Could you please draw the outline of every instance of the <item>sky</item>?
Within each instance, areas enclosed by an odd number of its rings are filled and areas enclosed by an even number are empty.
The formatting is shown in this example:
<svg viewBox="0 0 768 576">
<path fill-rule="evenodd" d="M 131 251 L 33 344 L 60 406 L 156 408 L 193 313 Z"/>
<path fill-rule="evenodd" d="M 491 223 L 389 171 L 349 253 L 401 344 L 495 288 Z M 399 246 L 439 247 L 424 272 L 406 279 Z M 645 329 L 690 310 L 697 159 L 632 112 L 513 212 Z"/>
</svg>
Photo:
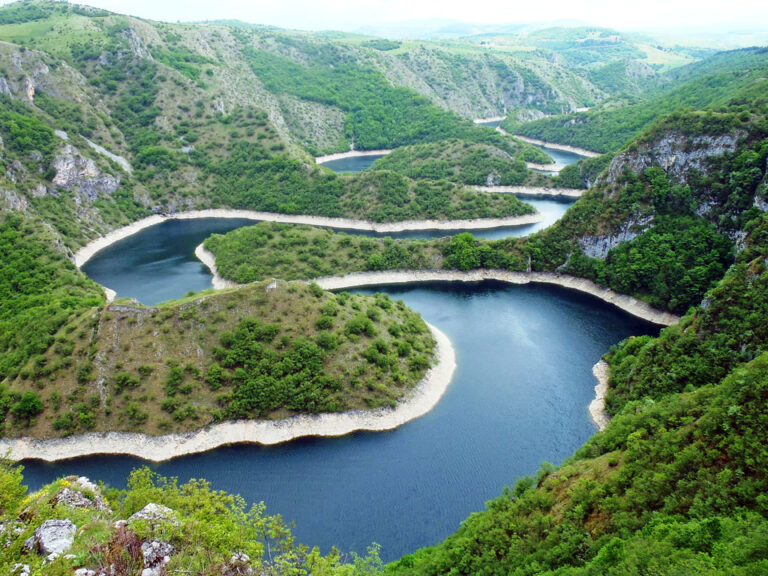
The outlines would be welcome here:
<svg viewBox="0 0 768 576">
<path fill-rule="evenodd" d="M 768 0 L 733 0 L 729 2 L 716 2 L 712 0 L 548 0 L 253 0 L 84 0 L 80 3 L 104 8 L 115 12 L 170 22 L 222 19 L 237 19 L 253 23 L 308 30 L 337 30 L 354 31 L 374 25 L 404 21 L 437 18 L 471 23 L 494 24 L 509 24 L 564 20 L 571 20 L 623 30 L 656 29 L 689 30 L 700 28 L 727 31 L 742 29 L 768 28 Z M 1 5 L 11 0 L 0 0 Z"/>
</svg>

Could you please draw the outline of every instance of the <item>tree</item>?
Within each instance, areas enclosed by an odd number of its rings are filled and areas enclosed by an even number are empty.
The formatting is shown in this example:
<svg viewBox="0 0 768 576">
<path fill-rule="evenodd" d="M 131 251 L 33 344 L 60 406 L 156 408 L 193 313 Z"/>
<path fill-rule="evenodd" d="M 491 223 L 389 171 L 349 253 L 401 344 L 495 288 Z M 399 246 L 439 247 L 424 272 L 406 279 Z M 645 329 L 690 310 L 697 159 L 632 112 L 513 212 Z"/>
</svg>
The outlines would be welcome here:
<svg viewBox="0 0 768 576">
<path fill-rule="evenodd" d="M 28 423 L 31 419 L 31 418 L 43 411 L 43 404 L 37 395 L 33 392 L 30 391 L 25 393 L 17 403 L 13 405 L 11 410 L 16 417 L 20 419 L 26 419 Z"/>
</svg>

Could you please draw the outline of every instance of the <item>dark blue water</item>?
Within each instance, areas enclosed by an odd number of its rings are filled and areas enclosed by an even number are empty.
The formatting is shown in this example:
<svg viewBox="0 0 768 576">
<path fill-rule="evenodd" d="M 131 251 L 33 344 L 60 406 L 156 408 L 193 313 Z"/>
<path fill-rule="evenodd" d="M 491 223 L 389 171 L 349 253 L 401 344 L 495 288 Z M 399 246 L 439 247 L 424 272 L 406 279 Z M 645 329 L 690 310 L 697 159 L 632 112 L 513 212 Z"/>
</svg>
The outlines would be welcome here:
<svg viewBox="0 0 768 576">
<path fill-rule="evenodd" d="M 147 305 L 153 305 L 159 302 L 182 297 L 187 292 L 212 288 L 212 278 L 208 269 L 194 255 L 195 248 L 206 238 L 214 233 L 224 233 L 242 226 L 253 225 L 255 221 L 242 219 L 206 218 L 194 220 L 170 220 L 143 230 L 100 251 L 82 267 L 83 272 L 100 284 L 116 290 L 119 296 L 132 297 Z"/>
<path fill-rule="evenodd" d="M 351 173 L 366 170 L 371 167 L 376 160 L 386 155 L 384 154 L 378 155 L 362 156 L 346 158 L 325 162 L 320 164 L 338 173 Z"/>
<path fill-rule="evenodd" d="M 586 157 L 575 153 L 552 148 L 545 146 L 538 146 L 546 153 L 558 164 L 566 166 L 577 162 Z"/>
<path fill-rule="evenodd" d="M 610 346 L 627 336 L 652 330 L 650 326 L 590 297 L 557 288 L 486 283 L 471 285 L 438 284 L 384 289 L 405 302 L 446 333 L 456 348 L 458 369 L 447 393 L 431 413 L 392 432 L 363 433 L 337 439 L 308 439 L 273 447 L 235 446 L 151 466 L 164 475 L 178 476 L 182 480 L 204 477 L 216 488 L 241 494 L 248 501 L 266 501 L 268 510 L 296 523 L 294 532 L 299 541 L 328 550 L 332 546 L 362 552 L 372 541 L 382 544 L 382 556 L 389 561 L 425 545 L 435 544 L 456 530 L 462 520 L 521 476 L 534 473 L 544 459 L 556 464 L 572 454 L 594 431 L 586 409 L 594 394 L 591 367 Z M 143 463 L 137 459 L 121 457 L 93 457 L 53 464 L 26 462 L 25 478 L 33 489 L 64 474 L 81 474 L 122 487 L 129 470 Z"/>
<path fill-rule="evenodd" d="M 254 225 L 256 221 L 240 219 L 206 218 L 193 220 L 170 220 L 143 230 L 128 238 L 122 240 L 99 252 L 83 266 L 83 271 L 94 280 L 116 291 L 119 297 L 132 297 L 147 305 L 181 297 L 188 292 L 212 288 L 210 271 L 194 255 L 195 247 L 212 233 L 224 233 L 242 226 Z M 545 216 L 544 221 L 536 224 L 487 230 L 473 231 L 478 237 L 493 239 L 514 236 L 523 236 L 544 228 L 560 218 L 571 204 L 567 202 L 535 199 L 527 201 Z M 421 231 L 381 235 L 405 238 L 438 238 L 454 233 L 443 231 Z M 348 233 L 361 234 L 348 229 Z"/>
<path fill-rule="evenodd" d="M 241 494 L 249 502 L 266 501 L 269 511 L 296 523 L 294 533 L 299 541 L 328 551 L 334 545 L 345 551 L 363 552 L 372 541 L 382 544 L 382 558 L 392 560 L 419 548 L 436 543 L 455 531 L 462 520 L 523 475 L 534 474 L 542 461 L 558 463 L 572 454 L 594 431 L 586 409 L 594 394 L 591 367 L 611 345 L 630 335 L 655 332 L 653 327 L 595 299 L 573 292 L 546 286 L 510 286 L 494 283 L 464 285 L 438 284 L 381 288 L 402 300 L 447 334 L 456 349 L 458 369 L 442 401 L 427 415 L 396 430 L 384 433 L 359 433 L 336 439 L 305 439 L 274 447 L 233 446 L 150 466 L 161 474 L 181 479 L 207 478 L 215 488 Z M 188 291 L 210 287 L 210 273 L 194 256 L 194 248 L 211 233 L 221 233 L 254 222 L 245 220 L 205 219 L 166 222 L 138 233 L 98 253 L 83 269 L 95 280 L 116 290 L 120 296 L 133 297 L 147 304 L 182 296 Z M 36 461 L 26 462 L 25 478 L 32 490 L 62 475 L 79 474 L 122 488 L 131 469 L 147 463 L 133 457 L 100 456 L 49 464 Z M 494 238 L 528 234 L 556 221 L 569 204 L 537 199 L 532 204 L 548 217 L 542 224 L 480 232 L 478 236 Z M 444 233 L 405 233 L 406 237 L 430 237 Z"/>
</svg>

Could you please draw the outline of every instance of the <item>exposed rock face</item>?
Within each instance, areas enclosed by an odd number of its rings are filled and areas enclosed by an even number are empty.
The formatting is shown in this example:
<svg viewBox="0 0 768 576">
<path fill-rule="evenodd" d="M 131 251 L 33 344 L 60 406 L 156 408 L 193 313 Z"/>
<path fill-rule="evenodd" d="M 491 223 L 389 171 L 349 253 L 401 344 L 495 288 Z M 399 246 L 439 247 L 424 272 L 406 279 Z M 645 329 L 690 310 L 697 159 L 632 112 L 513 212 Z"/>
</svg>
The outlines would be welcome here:
<svg viewBox="0 0 768 576">
<path fill-rule="evenodd" d="M 18 211 L 26 211 L 28 208 L 28 203 L 27 199 L 19 195 L 14 190 L 6 190 L 0 189 L 0 204 L 6 206 L 9 210 Z"/>
<path fill-rule="evenodd" d="M 35 87 L 33 82 L 31 78 L 26 78 L 26 94 L 27 98 L 30 102 L 34 102 L 35 91 Z"/>
<path fill-rule="evenodd" d="M 5 78 L 4 77 L 0 77 L 0 94 L 3 94 L 9 96 L 11 95 L 11 91 L 9 87 Z"/>
<path fill-rule="evenodd" d="M 633 239 L 649 228 L 653 219 L 652 215 L 642 218 L 632 219 L 628 221 L 618 230 L 616 234 L 612 234 L 597 236 L 588 236 L 577 239 L 582 250 L 589 257 L 594 258 L 605 259 L 609 251 L 623 242 L 627 242 Z"/>
<path fill-rule="evenodd" d="M 25 547 L 30 550 L 35 551 L 43 555 L 59 555 L 68 551 L 73 544 L 76 531 L 76 526 L 69 520 L 60 520 L 55 519 L 45 521 L 41 526 L 36 529 L 34 535 L 25 542 Z"/>
<path fill-rule="evenodd" d="M 92 160 L 83 156 L 76 148 L 67 144 L 59 155 L 55 157 L 53 164 L 56 174 L 52 181 L 54 185 L 68 189 L 74 190 L 91 202 L 97 199 L 100 194 L 106 194 L 110 195 L 116 191 L 119 185 L 119 180 L 112 175 L 104 174 Z"/>
<path fill-rule="evenodd" d="M 132 52 L 137 58 L 153 61 L 152 55 L 147 47 L 140 37 L 137 34 L 133 28 L 129 28 L 123 31 L 123 34 L 128 41 Z"/>
<path fill-rule="evenodd" d="M 637 60 L 630 60 L 625 67 L 625 72 L 628 77 L 637 80 L 641 80 L 655 77 L 656 73 L 653 68 L 644 62 Z"/>
<path fill-rule="evenodd" d="M 501 182 L 501 178 L 499 174 L 495 171 L 488 174 L 486 178 L 485 185 L 489 187 L 494 186 L 499 186 Z"/>
<path fill-rule="evenodd" d="M 656 165 L 664 169 L 672 180 L 685 184 L 688 172 L 692 170 L 703 171 L 706 167 L 707 160 L 735 150 L 737 143 L 745 134 L 737 132 L 716 136 L 699 136 L 689 137 L 679 133 L 670 133 L 653 142 L 640 144 L 636 150 L 628 150 L 615 157 L 604 177 L 608 184 L 614 184 L 626 169 L 638 174 Z"/>
<path fill-rule="evenodd" d="M 170 562 L 170 558 L 176 551 L 174 547 L 170 544 L 158 541 L 153 541 L 149 542 L 144 542 L 141 547 L 145 569 L 142 570 L 142 576 L 158 576 L 164 573 L 165 566 Z"/>
<path fill-rule="evenodd" d="M 90 147 L 100 154 L 112 160 L 118 164 L 122 169 L 129 173 L 132 173 L 132 168 L 129 162 L 123 157 L 112 153 L 103 147 L 95 143 L 90 140 L 86 139 L 86 141 Z"/>
</svg>

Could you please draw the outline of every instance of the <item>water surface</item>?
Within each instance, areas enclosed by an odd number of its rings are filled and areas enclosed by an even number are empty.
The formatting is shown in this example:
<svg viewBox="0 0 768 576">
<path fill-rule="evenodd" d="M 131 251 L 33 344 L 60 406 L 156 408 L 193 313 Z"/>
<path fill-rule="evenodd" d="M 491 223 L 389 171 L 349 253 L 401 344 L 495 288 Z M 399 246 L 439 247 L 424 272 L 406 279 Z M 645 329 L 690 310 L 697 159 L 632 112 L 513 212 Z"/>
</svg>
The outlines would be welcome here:
<svg viewBox="0 0 768 576">
<path fill-rule="evenodd" d="M 205 477 L 215 488 L 241 494 L 248 502 L 266 501 L 269 511 L 296 523 L 294 533 L 299 541 L 328 551 L 333 544 L 345 552 L 363 552 L 371 542 L 381 543 L 384 560 L 393 560 L 420 547 L 435 544 L 454 532 L 462 521 L 522 475 L 534 474 L 542 460 L 558 463 L 572 454 L 595 431 L 586 409 L 594 394 L 591 367 L 611 345 L 630 335 L 656 332 L 653 327 L 591 297 L 550 286 L 513 286 L 490 282 L 474 284 L 439 283 L 360 290 L 361 294 L 382 290 L 402 300 L 447 334 L 456 350 L 458 368 L 446 395 L 430 413 L 392 432 L 359 433 L 336 439 L 304 439 L 273 447 L 235 445 L 150 466 L 160 473 L 182 480 Z M 182 296 L 188 291 L 210 288 L 211 274 L 194 256 L 194 248 L 210 234 L 224 232 L 255 223 L 251 220 L 209 219 L 168 221 L 146 229 L 96 254 L 83 268 L 90 277 L 124 295 L 148 304 Z M 133 457 L 97 456 L 50 464 L 34 461 L 26 462 L 25 479 L 33 489 L 62 475 L 80 474 L 122 488 L 131 469 L 147 463 Z M 546 216 L 540 224 L 475 232 L 478 237 L 493 238 L 527 235 L 560 219 L 570 203 L 537 199 L 528 201 Z M 409 238 L 445 236 L 444 231 L 397 234 Z"/>
<path fill-rule="evenodd" d="M 204 477 L 216 488 L 241 494 L 248 502 L 265 501 L 269 511 L 296 523 L 294 532 L 298 540 L 328 551 L 333 544 L 345 551 L 363 552 L 372 541 L 382 544 L 382 557 L 389 561 L 426 545 L 435 544 L 455 531 L 465 518 L 521 476 L 534 473 L 544 459 L 557 464 L 572 454 L 594 431 L 586 409 L 594 394 L 591 367 L 610 346 L 628 335 L 646 333 L 651 327 L 593 298 L 554 287 L 536 286 L 511 286 L 495 283 L 460 285 L 438 284 L 392 287 L 383 290 L 404 301 L 447 334 L 456 348 L 458 369 L 447 393 L 431 413 L 392 432 L 360 433 L 337 439 L 305 439 L 274 447 L 232 446 L 151 466 L 164 475 L 178 476 L 182 480 Z M 135 458 L 98 456 L 57 463 L 26 462 L 25 479 L 33 489 L 64 474 L 82 474 L 121 488 L 129 471 L 143 462 Z"/>
<path fill-rule="evenodd" d="M 385 154 L 378 155 L 358 156 L 324 162 L 321 165 L 331 169 L 338 173 L 351 173 L 363 171 L 371 167 L 376 160 L 385 156 Z"/>
<path fill-rule="evenodd" d="M 195 247 L 213 233 L 224 233 L 243 226 L 255 225 L 256 221 L 244 219 L 204 218 L 191 220 L 169 220 L 142 230 L 96 253 L 82 268 L 85 273 L 97 282 L 116 291 L 119 297 L 132 297 L 147 305 L 181 297 L 189 291 L 196 291 L 212 288 L 212 278 L 208 269 L 194 255 Z M 560 218 L 571 204 L 565 201 L 535 199 L 527 201 L 546 217 L 539 223 L 521 226 L 471 231 L 478 237 L 492 239 L 527 235 L 548 226 Z M 379 235 L 403 238 L 437 238 L 456 233 L 447 231 L 418 231 Z M 352 234 L 372 234 L 351 230 L 345 231 Z"/>
</svg>

